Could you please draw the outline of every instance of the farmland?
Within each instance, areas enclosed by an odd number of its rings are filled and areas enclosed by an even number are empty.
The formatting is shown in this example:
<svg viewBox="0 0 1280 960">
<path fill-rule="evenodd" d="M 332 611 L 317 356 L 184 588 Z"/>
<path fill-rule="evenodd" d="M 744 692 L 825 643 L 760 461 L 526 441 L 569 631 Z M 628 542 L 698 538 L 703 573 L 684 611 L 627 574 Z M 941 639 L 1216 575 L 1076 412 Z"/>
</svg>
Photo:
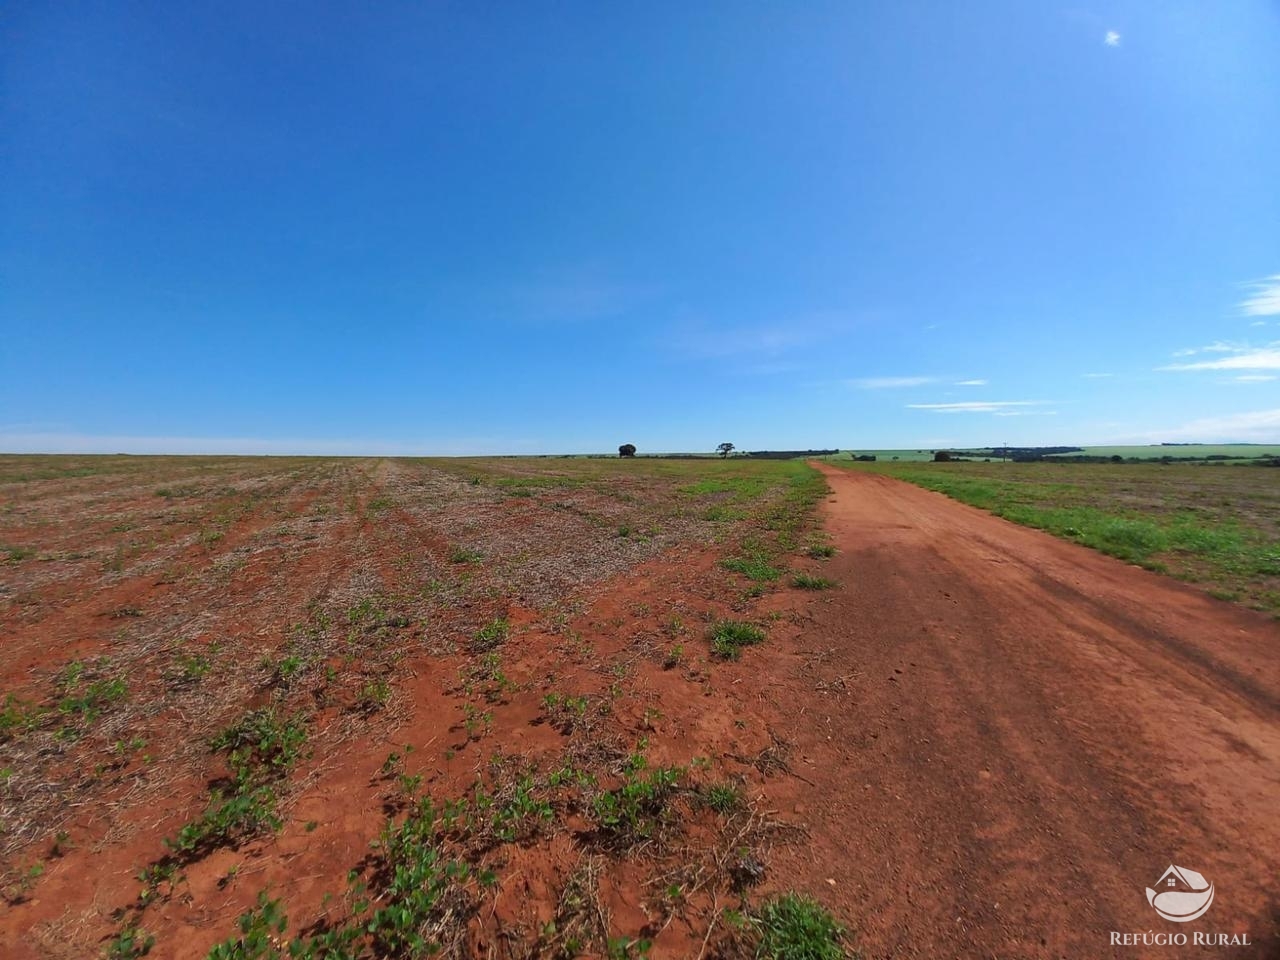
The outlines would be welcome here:
<svg viewBox="0 0 1280 960">
<path fill-rule="evenodd" d="M 1073 457 L 1104 458 L 1120 457 L 1125 460 L 1201 460 L 1212 458 L 1216 461 L 1247 461 L 1270 457 L 1280 457 L 1280 445 L 1270 444 L 1196 444 L 1110 445 L 1072 448 L 1072 453 L 1045 453 L 1047 459 L 1063 459 Z M 878 461 L 931 462 L 936 449 L 860 449 L 842 452 L 842 456 L 867 455 L 876 456 Z M 1001 449 L 988 447 L 981 448 L 954 447 L 946 449 L 959 451 L 963 456 L 980 460 L 1001 458 Z"/>
<path fill-rule="evenodd" d="M 247 942 L 290 941 L 300 956 L 415 956 L 430 949 L 475 956 L 644 956 L 652 939 L 669 955 L 754 948 L 796 917 L 835 922 L 767 867 L 770 848 L 795 842 L 797 827 L 767 813 L 759 791 L 787 773 L 788 744 L 771 734 L 769 711 L 744 706 L 732 684 L 778 655 L 803 592 L 789 587 L 787 570 L 815 570 L 810 512 L 825 483 L 804 464 L 591 460 L 356 460 L 9 456 L 0 460 L 0 626 L 6 638 L 0 668 L 0 841 L 6 909 L 0 930 L 5 956 L 251 956 Z"/>
<path fill-rule="evenodd" d="M 1280 617 L 1280 486 L 1275 470 L 1242 466 L 1131 464 L 984 463 L 980 462 L 890 464 L 878 463 L 856 465 L 923 486 L 1022 524 L 1042 529 L 1130 562 L 1200 585 L 1219 599 L 1241 602 Z"/>
<path fill-rule="evenodd" d="M 7 957 L 346 958 L 690 958 L 1093 956 L 1112 929 L 1147 929 L 1150 910 L 1141 893 L 1182 845 L 1229 895 L 1213 908 L 1220 928 L 1275 936 L 1268 886 L 1280 841 L 1269 802 L 1279 766 L 1277 624 L 1247 605 L 1267 607 L 1274 517 L 1265 468 L 1074 464 L 818 464 L 774 460 L 150 458 L 0 457 L 0 895 L 0 953 Z M 1052 538 L 897 480 L 897 474 L 1028 520 L 1068 509 L 1079 532 Z M 1105 548 L 1151 566 L 1193 561 L 1241 593 L 1237 604 L 1102 554 Z M 1133 514 L 1119 528 L 1105 522 L 1119 501 Z M 1046 871 L 1061 896 L 1043 897 Z"/>
</svg>

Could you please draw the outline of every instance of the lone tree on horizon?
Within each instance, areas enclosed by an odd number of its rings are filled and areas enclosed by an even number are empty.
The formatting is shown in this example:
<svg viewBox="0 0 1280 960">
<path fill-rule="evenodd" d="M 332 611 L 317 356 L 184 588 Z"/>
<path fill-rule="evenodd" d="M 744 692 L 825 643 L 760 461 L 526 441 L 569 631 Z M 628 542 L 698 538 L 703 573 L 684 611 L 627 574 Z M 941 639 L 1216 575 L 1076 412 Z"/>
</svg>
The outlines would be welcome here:
<svg viewBox="0 0 1280 960">
<path fill-rule="evenodd" d="M 634 444 L 627 443 L 619 446 L 618 451 L 619 457 L 629 458 L 630 457 L 634 457 L 636 453 L 636 448 Z"/>
<path fill-rule="evenodd" d="M 735 448 L 734 444 L 729 442 L 719 443 L 716 450 L 722 458 L 726 458 Z"/>
</svg>

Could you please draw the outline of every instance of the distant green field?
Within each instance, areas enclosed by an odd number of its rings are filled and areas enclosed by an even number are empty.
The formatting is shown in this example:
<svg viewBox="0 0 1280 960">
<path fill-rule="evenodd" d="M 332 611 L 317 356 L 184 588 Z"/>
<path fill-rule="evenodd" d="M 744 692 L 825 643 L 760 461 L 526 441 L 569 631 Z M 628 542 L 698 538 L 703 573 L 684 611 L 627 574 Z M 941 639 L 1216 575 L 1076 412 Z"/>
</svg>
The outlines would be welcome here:
<svg viewBox="0 0 1280 960">
<path fill-rule="evenodd" d="M 1181 459 L 1187 458 L 1226 457 L 1233 459 L 1251 459 L 1264 456 L 1280 456 L 1280 445 L 1244 444 L 1198 445 L 1146 445 L 1086 446 L 1074 453 L 1049 454 L 1048 457 L 1094 456 L 1101 457 L 1120 456 L 1127 459 L 1157 460 L 1166 457 Z M 910 462 L 926 462 L 932 460 L 934 451 L 930 449 L 851 449 L 842 451 L 831 459 L 840 460 L 859 455 L 874 455 L 879 460 Z M 969 454 L 978 459 L 992 456 L 991 448 L 973 447 L 950 447 L 945 449 Z"/>
<path fill-rule="evenodd" d="M 859 449 L 857 450 L 843 450 L 837 455 L 831 459 L 847 459 L 856 455 L 876 455 L 878 460 L 898 460 L 908 462 L 924 462 L 933 460 L 933 450 L 881 449 Z"/>
<path fill-rule="evenodd" d="M 1029 463 L 971 462 L 952 463 L 884 462 L 854 464 L 846 459 L 835 464 L 885 474 L 931 489 L 1023 525 L 1035 527 L 1124 560 L 1204 586 L 1216 598 L 1237 601 L 1280 618 L 1280 470 L 1259 466 L 1211 466 L 1201 463 L 1082 463 L 1045 461 Z"/>
<path fill-rule="evenodd" d="M 1181 458 L 1192 457 L 1224 456 L 1232 458 L 1249 459 L 1262 456 L 1280 456 L 1280 445 L 1229 444 L 1219 445 L 1194 445 L 1096 446 L 1083 448 L 1083 454 L 1091 456 L 1120 456 L 1125 458 L 1158 459 L 1165 457 Z"/>
</svg>

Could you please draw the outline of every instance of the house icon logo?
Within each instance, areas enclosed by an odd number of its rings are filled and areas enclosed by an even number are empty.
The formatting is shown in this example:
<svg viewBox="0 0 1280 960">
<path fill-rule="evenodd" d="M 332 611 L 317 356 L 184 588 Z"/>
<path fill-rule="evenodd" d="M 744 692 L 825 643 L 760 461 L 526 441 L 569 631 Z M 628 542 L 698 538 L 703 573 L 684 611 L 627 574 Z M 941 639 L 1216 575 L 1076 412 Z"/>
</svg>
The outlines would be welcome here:
<svg viewBox="0 0 1280 960">
<path fill-rule="evenodd" d="M 1162 918 L 1175 922 L 1188 922 L 1201 917 L 1210 907 L 1214 898 L 1214 887 L 1203 875 L 1184 867 L 1170 865 L 1154 888 L 1146 888 L 1146 895 L 1149 903 Z"/>
</svg>

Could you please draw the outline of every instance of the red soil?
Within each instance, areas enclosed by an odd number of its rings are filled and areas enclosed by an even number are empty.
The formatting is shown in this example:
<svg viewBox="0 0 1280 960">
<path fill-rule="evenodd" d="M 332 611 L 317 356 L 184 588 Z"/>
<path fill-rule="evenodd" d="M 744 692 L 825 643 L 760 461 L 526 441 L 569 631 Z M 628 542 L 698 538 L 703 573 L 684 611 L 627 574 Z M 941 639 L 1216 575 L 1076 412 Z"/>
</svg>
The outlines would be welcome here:
<svg viewBox="0 0 1280 960">
<path fill-rule="evenodd" d="M 341 692 L 313 712 L 312 757 L 293 772 L 283 831 L 190 864 L 185 881 L 141 916 L 159 957 L 202 958 L 265 887 L 285 901 L 294 933 L 321 916 L 341 916 L 344 877 L 367 853 L 395 797 L 380 769 L 389 751 L 414 746 L 403 765 L 437 799 L 465 796 L 499 752 L 507 763 L 545 771 L 570 750 L 630 751 L 643 736 L 651 765 L 705 762 L 701 781 L 739 779 L 764 828 L 748 838 L 767 869 L 749 902 L 792 888 L 813 894 L 852 928 L 852 943 L 867 957 L 1026 957 L 1179 956 L 1177 948 L 1110 947 L 1110 932 L 1248 932 L 1252 941 L 1274 945 L 1280 785 L 1280 630 L 1273 622 L 1157 576 L 884 477 L 831 470 L 823 521 L 839 551 L 832 560 L 797 563 L 838 581 L 832 592 L 775 591 L 751 602 L 716 563 L 726 547 L 678 546 L 607 581 L 584 584 L 569 616 L 463 593 L 426 610 L 373 668 L 395 679 L 388 710 L 356 723 Z M 533 947 L 575 869 L 596 877 L 600 909 L 617 935 L 653 937 L 652 958 L 712 956 L 722 944 L 718 910 L 743 904 L 721 879 L 701 884 L 689 875 L 734 846 L 707 812 L 686 805 L 677 835 L 628 857 L 590 848 L 582 815 L 572 812 L 544 836 L 485 854 L 499 886 L 468 924 L 471 956 L 551 956 Z M 0 913 L 0 955 L 17 958 L 95 956 L 139 891 L 135 873 L 164 854 L 163 839 L 202 810 L 208 780 L 221 771 L 177 707 L 146 719 L 147 748 L 174 771 L 162 780 L 136 762 L 57 818 L 72 840 L 23 901 Z M 200 587 L 213 612 L 198 637 L 248 637 L 244 661 L 278 648 L 315 598 L 366 583 L 387 596 L 406 596 L 440 567 L 451 540 L 401 503 L 388 522 L 369 522 L 368 502 L 404 481 L 394 464 L 349 479 L 359 516 L 330 519 L 313 548 L 262 539 L 268 520 L 255 512 L 239 520 L 227 539 L 257 545 L 225 596 Z M 120 648 L 111 621 L 89 615 L 114 605 L 125 586 L 112 585 L 76 601 L 61 587 L 47 586 L 47 616 L 8 624 L 17 658 L 4 654 L 5 689 L 30 687 L 71 658 L 58 644 L 70 637 L 80 650 Z M 1175 926 L 1156 917 L 1143 894 L 1171 862 L 1199 871 L 1217 885 L 1217 900 L 1203 920 Z M 512 619 L 501 665 L 512 686 L 487 703 L 465 688 L 465 641 L 475 626 L 502 612 Z M 770 621 L 769 640 L 734 662 L 710 661 L 702 634 L 708 619 L 726 615 Z M 568 736 L 543 716 L 546 693 L 584 695 L 611 708 L 588 733 Z M 129 581 L 128 600 L 149 613 L 180 601 L 163 584 Z M 495 505 L 544 536 L 549 512 L 532 502 Z M 662 908 L 659 893 L 673 882 L 693 891 L 683 909 Z M 474 739 L 464 727 L 464 708 L 477 704 L 493 716 Z M 286 511 L 300 521 L 313 499 L 307 490 Z M 10 861 L 20 867 L 46 850 L 28 845 Z M 676 642 L 686 651 L 679 667 L 664 662 Z"/>
</svg>

